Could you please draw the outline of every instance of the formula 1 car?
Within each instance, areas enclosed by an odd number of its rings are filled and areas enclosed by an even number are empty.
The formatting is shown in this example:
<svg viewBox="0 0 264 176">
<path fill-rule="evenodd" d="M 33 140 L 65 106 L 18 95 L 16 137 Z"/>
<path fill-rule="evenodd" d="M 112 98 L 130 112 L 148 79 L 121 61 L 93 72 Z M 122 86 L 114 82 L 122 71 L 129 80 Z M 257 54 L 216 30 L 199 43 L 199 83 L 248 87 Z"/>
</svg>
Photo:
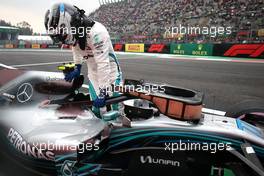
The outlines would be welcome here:
<svg viewBox="0 0 264 176">
<path fill-rule="evenodd" d="M 191 90 L 167 85 L 161 85 L 130 80 L 125 81 L 125 85 L 149 87 L 143 91 L 124 91 L 117 97 L 108 98 L 107 104 L 122 103 L 124 107 L 124 113 L 113 111 L 106 112 L 101 118 L 96 117 L 92 110 L 88 92 L 82 92 L 83 77 L 70 83 L 64 81 L 64 75 L 61 73 L 34 71 L 0 68 L 0 136 L 1 152 L 17 163 L 21 164 L 35 174 L 46 175 L 61 175 L 66 176 L 81 175 L 117 176 L 152 175 L 181 175 L 190 176 L 194 175 L 213 176 L 231 175 L 244 176 L 264 175 L 263 165 L 264 161 L 264 135 L 262 129 L 238 119 L 202 112 L 203 102 L 203 93 Z M 43 106 L 42 102 L 48 99 L 50 104 Z"/>
</svg>

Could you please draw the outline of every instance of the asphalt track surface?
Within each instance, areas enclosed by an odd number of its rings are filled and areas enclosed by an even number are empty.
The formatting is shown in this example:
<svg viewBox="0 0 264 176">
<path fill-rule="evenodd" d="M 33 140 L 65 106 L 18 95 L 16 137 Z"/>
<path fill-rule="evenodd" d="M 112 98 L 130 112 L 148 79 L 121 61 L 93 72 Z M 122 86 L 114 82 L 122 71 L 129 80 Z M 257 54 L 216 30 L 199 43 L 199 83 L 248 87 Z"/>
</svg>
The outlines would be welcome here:
<svg viewBox="0 0 264 176">
<path fill-rule="evenodd" d="M 177 86 L 193 89 L 204 92 L 205 96 L 204 105 L 208 108 L 226 111 L 234 104 L 247 100 L 264 100 L 264 62 L 261 60 L 250 60 L 246 59 L 230 60 L 226 58 L 202 57 L 174 56 L 150 54 L 152 55 L 131 54 L 119 53 L 117 54 L 125 78 L 136 79 L 143 79 L 162 83 L 166 83 Z M 33 50 L 0 50 L 0 63 L 10 66 L 23 69 L 47 71 L 57 71 L 56 68 L 61 63 L 73 60 L 71 52 L 67 51 L 62 52 L 58 50 L 49 51 Z M 0 176 L 11 175 L 17 175 L 14 173 L 21 168 L 12 165 L 12 163 L 6 162 L 6 164 L 0 166 Z M 19 171 L 19 175 L 30 175 L 25 171 Z M 86 74 L 87 70 L 85 65 L 82 73 Z M 0 156 L 0 160 L 4 159 Z"/>
<path fill-rule="evenodd" d="M 226 60 L 226 58 L 202 57 L 195 57 L 181 56 L 173 57 L 166 55 L 150 55 L 128 54 L 123 53 L 117 54 L 125 78 L 137 79 L 141 79 L 163 83 L 167 83 L 173 85 L 193 89 L 204 92 L 205 96 L 205 107 L 225 111 L 229 109 L 234 104 L 247 100 L 264 99 L 264 62 L 261 60 L 254 60 L 252 61 L 243 59 L 237 60 Z M 50 51 L 22 50 L 21 51 L 13 50 L 6 51 L 0 50 L 0 63 L 11 66 L 23 69 L 47 71 L 57 71 L 56 66 L 60 65 L 59 62 L 65 62 L 73 60 L 71 52 L 67 51 L 62 52 L 57 50 Z M 86 74 L 87 70 L 85 65 L 82 73 Z"/>
</svg>

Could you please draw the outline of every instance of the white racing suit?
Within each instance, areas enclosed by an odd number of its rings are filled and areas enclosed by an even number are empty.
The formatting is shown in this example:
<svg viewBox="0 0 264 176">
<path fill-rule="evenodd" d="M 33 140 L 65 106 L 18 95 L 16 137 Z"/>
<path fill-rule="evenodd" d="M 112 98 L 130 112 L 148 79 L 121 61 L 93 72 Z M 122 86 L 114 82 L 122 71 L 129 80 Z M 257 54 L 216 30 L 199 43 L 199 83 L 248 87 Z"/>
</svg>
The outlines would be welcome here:
<svg viewBox="0 0 264 176">
<path fill-rule="evenodd" d="M 87 34 L 87 45 L 85 50 L 81 50 L 78 43 L 72 48 L 73 52 L 73 56 L 75 64 L 81 64 L 85 59 L 87 64 L 88 69 L 89 89 L 91 100 L 95 100 L 100 93 L 100 89 L 105 89 L 113 86 L 114 85 L 118 86 L 122 84 L 122 75 L 120 67 L 111 42 L 109 34 L 106 28 L 99 22 L 95 22 L 91 29 L 89 34 Z M 93 111 L 96 115 L 101 117 L 102 113 L 106 111 L 106 108 L 101 108 L 101 112 L 98 108 L 93 107 Z M 118 105 L 113 105 L 111 110 L 118 110 Z M 114 93 L 110 96 L 118 96 L 118 93 Z"/>
</svg>

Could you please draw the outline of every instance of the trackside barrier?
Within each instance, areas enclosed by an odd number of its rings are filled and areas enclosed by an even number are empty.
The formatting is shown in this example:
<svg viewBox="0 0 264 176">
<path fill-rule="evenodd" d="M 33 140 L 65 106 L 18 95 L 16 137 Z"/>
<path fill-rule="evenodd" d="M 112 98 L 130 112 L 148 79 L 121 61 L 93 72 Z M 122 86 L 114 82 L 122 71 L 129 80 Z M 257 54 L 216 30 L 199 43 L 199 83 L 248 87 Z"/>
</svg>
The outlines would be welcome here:
<svg viewBox="0 0 264 176">
<path fill-rule="evenodd" d="M 257 58 L 264 58 L 264 45 L 263 43 L 261 44 L 215 44 L 213 50 L 213 56 L 217 56 L 234 57 L 238 57 Z"/>
<path fill-rule="evenodd" d="M 129 44 L 117 44 L 112 45 L 115 51 L 129 52 L 144 53 L 162 53 L 171 54 L 184 55 L 207 56 L 211 56 L 234 57 L 258 58 L 264 59 L 264 43 L 254 44 L 174 44 L 176 43 L 168 44 L 159 44 L 161 43 L 153 44 L 143 44 L 139 43 Z M 0 44 L 0 48 L 5 48 L 9 49 L 14 48 L 23 48 L 44 49 L 46 48 L 51 49 L 58 49 L 62 46 L 58 44 L 49 45 L 45 44 L 27 44 L 23 45 L 23 44 L 18 45 L 14 44 Z M 71 46 L 67 45 L 63 45 L 65 49 L 71 49 Z"/>
<path fill-rule="evenodd" d="M 44 44 L 32 44 L 29 43 L 25 44 L 20 44 L 18 45 L 14 44 L 10 44 L 0 45 L 0 48 L 4 48 L 8 49 L 13 48 L 21 48 L 21 49 L 23 48 L 30 49 L 28 48 L 33 49 L 48 49 L 46 48 L 53 49 L 57 49 L 61 48 L 61 45 L 57 44 L 52 45 Z M 66 49 L 71 49 L 71 46 L 69 45 L 63 45 L 63 48 Z"/>
<path fill-rule="evenodd" d="M 63 49 L 71 49 L 71 46 L 69 45 L 63 45 Z M 59 46 L 60 48 L 62 47 L 60 46 Z"/>
<path fill-rule="evenodd" d="M 33 44 L 31 45 L 32 49 L 40 49 L 40 44 Z"/>
<path fill-rule="evenodd" d="M 15 48 L 14 47 L 14 45 L 12 44 L 5 44 L 4 48 L 9 49 Z"/>
<path fill-rule="evenodd" d="M 125 51 L 125 45 L 123 44 L 114 44 L 113 47 L 115 51 Z"/>
<path fill-rule="evenodd" d="M 148 53 L 164 53 L 169 54 L 170 52 L 170 45 L 162 44 L 145 44 L 145 52 Z"/>
<path fill-rule="evenodd" d="M 41 48 L 44 49 L 48 48 L 48 45 L 46 44 L 41 44 Z"/>
<path fill-rule="evenodd" d="M 165 53 L 169 54 L 170 52 L 170 45 L 168 44 L 114 44 L 113 46 L 115 51 L 135 52 L 144 53 L 142 52 L 151 53 Z"/>
<path fill-rule="evenodd" d="M 126 44 L 125 47 L 125 51 L 127 52 L 131 52 L 144 53 L 144 51 L 145 47 L 144 49 L 145 44 Z"/>
<path fill-rule="evenodd" d="M 213 45 L 211 44 L 171 44 L 170 47 L 170 54 L 187 55 L 205 56 L 212 56 L 213 50 Z"/>
<path fill-rule="evenodd" d="M 56 49 L 60 48 L 60 45 L 56 44 L 52 45 L 48 45 L 48 48 L 51 49 Z"/>
<path fill-rule="evenodd" d="M 25 48 L 31 48 L 31 44 L 27 44 L 26 43 Z"/>
<path fill-rule="evenodd" d="M 19 48 L 23 49 L 24 47 L 25 49 L 25 45 L 23 44 L 19 44 L 18 47 Z"/>
</svg>

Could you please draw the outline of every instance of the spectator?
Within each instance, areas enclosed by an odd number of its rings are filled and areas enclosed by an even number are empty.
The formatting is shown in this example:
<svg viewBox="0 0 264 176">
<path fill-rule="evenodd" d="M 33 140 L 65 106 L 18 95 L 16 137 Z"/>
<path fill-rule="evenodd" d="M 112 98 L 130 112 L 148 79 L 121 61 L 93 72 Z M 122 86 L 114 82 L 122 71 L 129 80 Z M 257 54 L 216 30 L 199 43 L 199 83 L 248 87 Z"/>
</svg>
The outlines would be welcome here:
<svg viewBox="0 0 264 176">
<path fill-rule="evenodd" d="M 194 26 L 207 27 L 211 26 L 232 27 L 232 35 L 219 35 L 213 38 L 208 35 L 198 35 L 194 37 L 185 35 L 183 38 L 178 38 L 172 39 L 182 42 L 213 42 L 218 43 L 227 42 L 231 43 L 236 42 L 241 42 L 246 40 L 250 42 L 261 42 L 261 38 L 257 36 L 257 31 L 262 28 L 264 28 L 264 22 L 263 18 L 264 10 L 264 4 L 263 0 L 199 0 L 194 1 L 188 0 L 126 0 L 118 2 L 102 5 L 94 12 L 90 14 L 90 17 L 104 24 L 108 29 L 113 38 L 118 39 L 116 42 L 138 42 L 142 40 L 145 42 L 151 42 L 158 41 L 167 42 L 171 40 L 171 39 L 164 39 L 163 36 L 166 26 L 179 26 L 180 24 L 183 26 Z M 241 35 L 243 32 L 247 31 L 247 35 Z"/>
</svg>

